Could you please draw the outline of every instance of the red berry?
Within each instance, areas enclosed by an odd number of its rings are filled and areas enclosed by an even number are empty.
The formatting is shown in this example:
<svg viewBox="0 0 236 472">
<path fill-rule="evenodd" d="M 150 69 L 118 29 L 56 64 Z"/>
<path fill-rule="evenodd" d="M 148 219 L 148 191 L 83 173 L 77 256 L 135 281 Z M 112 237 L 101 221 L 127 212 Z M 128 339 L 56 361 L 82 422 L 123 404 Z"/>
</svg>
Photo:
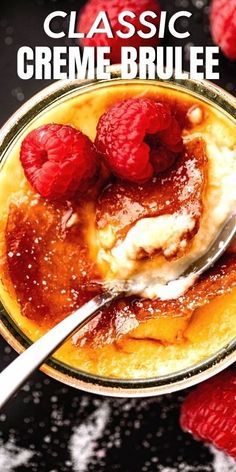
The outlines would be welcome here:
<svg viewBox="0 0 236 472">
<path fill-rule="evenodd" d="M 83 191 L 88 188 L 97 170 L 97 154 L 94 146 L 90 139 L 80 131 L 70 126 L 58 124 L 47 124 L 32 131 L 26 136 L 22 143 L 20 155 L 20 159 L 26 176 L 33 188 L 42 196 L 49 199 L 58 199 L 62 197 L 70 197 L 78 190 Z"/>
<path fill-rule="evenodd" d="M 213 0 L 212 4 L 211 15 L 211 30 L 213 39 L 216 44 L 219 45 L 225 55 L 230 59 L 235 60 L 236 58 L 236 0 Z"/>
<path fill-rule="evenodd" d="M 169 106 L 146 98 L 139 98 L 125 100 L 117 103 L 108 110 L 100 119 L 97 127 L 96 146 L 115 175 L 122 178 L 135 182 L 143 182 L 151 178 L 155 173 L 163 171 L 172 165 L 176 157 L 176 153 L 181 150 L 182 144 L 181 129 L 175 118 L 172 114 Z"/>
<path fill-rule="evenodd" d="M 181 425 L 184 430 L 193 434 L 196 438 L 210 442 L 215 446 L 236 458 L 236 372 L 228 370 L 201 384 L 187 396 L 182 406 L 180 419 Z"/>
<path fill-rule="evenodd" d="M 89 0 L 81 12 L 78 22 L 77 31 L 87 34 L 97 16 L 101 11 L 105 11 L 108 17 L 111 28 L 113 32 L 114 38 L 108 38 L 106 34 L 103 33 L 95 34 L 93 38 L 83 38 L 81 41 L 84 46 L 91 46 L 95 47 L 100 46 L 111 46 L 111 53 L 110 55 L 112 63 L 120 63 L 121 57 L 121 47 L 127 46 L 137 48 L 141 46 L 156 46 L 158 43 L 158 34 L 149 39 L 141 38 L 135 33 L 131 38 L 125 39 L 121 39 L 116 35 L 116 31 L 121 30 L 124 34 L 129 31 L 127 27 L 121 26 L 118 22 L 118 15 L 123 11 L 131 11 L 137 16 L 134 18 L 127 17 L 126 20 L 133 24 L 137 32 L 140 28 L 145 33 L 149 32 L 149 28 L 142 26 L 139 20 L 139 15 L 145 11 L 153 11 L 158 16 L 154 19 L 148 17 L 147 20 L 151 22 L 158 28 L 159 25 L 160 11 L 158 0 Z"/>
</svg>

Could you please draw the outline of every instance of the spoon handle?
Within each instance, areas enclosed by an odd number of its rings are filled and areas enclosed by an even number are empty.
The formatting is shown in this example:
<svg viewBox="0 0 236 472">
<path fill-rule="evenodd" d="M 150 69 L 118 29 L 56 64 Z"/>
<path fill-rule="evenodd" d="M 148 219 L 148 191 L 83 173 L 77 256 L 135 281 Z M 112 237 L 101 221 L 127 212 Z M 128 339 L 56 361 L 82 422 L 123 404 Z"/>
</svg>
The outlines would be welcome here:
<svg viewBox="0 0 236 472">
<path fill-rule="evenodd" d="M 96 296 L 80 308 L 60 322 L 34 343 L 13 361 L 0 375 L 0 410 L 9 399 L 22 385 L 35 370 L 71 335 L 77 330 L 81 328 L 96 316 L 97 310 L 113 300 L 118 294 L 114 292 L 108 292 Z"/>
</svg>

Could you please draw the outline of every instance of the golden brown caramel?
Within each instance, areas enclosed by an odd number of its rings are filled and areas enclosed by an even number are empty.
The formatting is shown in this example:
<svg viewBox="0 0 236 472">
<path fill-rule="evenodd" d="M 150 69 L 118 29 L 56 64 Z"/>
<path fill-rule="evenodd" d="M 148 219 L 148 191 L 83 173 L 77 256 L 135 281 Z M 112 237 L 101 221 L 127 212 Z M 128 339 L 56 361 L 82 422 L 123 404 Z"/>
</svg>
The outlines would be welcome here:
<svg viewBox="0 0 236 472">
<path fill-rule="evenodd" d="M 11 205 L 6 230 L 6 243 L 8 271 L 24 315 L 42 325 L 51 326 L 60 320 L 84 303 L 100 290 L 93 285 L 93 280 L 100 278 L 94 263 L 90 258 L 88 249 L 85 239 L 87 224 L 86 212 L 89 208 L 89 201 L 81 200 L 73 209 L 72 203 L 51 204 L 42 199 L 36 199 L 32 193 L 20 206 Z M 77 211 L 78 223 L 67 229 L 66 224 L 76 207 Z"/>
<path fill-rule="evenodd" d="M 69 214 L 75 210 L 68 204 L 50 204 L 42 199 L 35 201 L 33 196 L 18 207 L 13 205 L 10 209 L 6 231 L 6 240 L 8 272 L 13 284 L 24 315 L 44 327 L 52 326 L 93 296 L 100 291 L 100 286 L 94 282 L 99 280 L 100 276 L 95 264 L 90 257 L 84 235 L 87 220 L 85 216 L 89 204 L 87 200 L 83 201 L 77 206 L 78 222 L 70 228 L 65 228 L 65 219 L 69 220 Z M 134 298 L 123 298 L 115 302 L 108 308 L 102 310 L 95 325 L 94 322 L 83 331 L 82 344 L 86 342 L 98 346 L 104 343 L 116 341 L 139 325 L 156 318 L 165 317 L 184 317 L 189 319 L 196 309 L 206 304 L 215 297 L 228 292 L 236 283 L 236 253 L 231 253 L 221 259 L 216 266 L 203 276 L 180 299 L 163 301 Z"/>
</svg>

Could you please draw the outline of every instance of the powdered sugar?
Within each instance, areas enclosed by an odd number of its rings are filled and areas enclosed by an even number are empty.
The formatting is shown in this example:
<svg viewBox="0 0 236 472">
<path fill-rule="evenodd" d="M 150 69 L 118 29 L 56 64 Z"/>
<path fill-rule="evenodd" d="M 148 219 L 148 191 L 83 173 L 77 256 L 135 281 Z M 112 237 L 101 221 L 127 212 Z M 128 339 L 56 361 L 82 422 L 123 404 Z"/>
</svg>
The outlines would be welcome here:
<svg viewBox="0 0 236 472">
<path fill-rule="evenodd" d="M 87 467 L 95 453 L 96 447 L 97 445 L 96 441 L 102 436 L 109 418 L 110 408 L 107 402 L 103 402 L 87 419 L 86 421 L 75 428 L 74 432 L 71 437 L 69 443 L 69 450 L 70 450 L 73 467 L 73 472 L 87 472 Z M 96 454 L 101 457 L 105 451 L 101 450 L 96 452 Z"/>
<path fill-rule="evenodd" d="M 0 442 L 0 468 L 1 472 L 14 472 L 16 467 L 23 466 L 27 465 L 34 454 L 31 450 L 24 449 L 16 446 L 13 440 L 13 438 L 4 444 Z"/>
<path fill-rule="evenodd" d="M 138 431 L 149 421 L 154 418 L 148 414 L 155 408 L 155 417 L 160 418 L 155 428 L 150 424 L 150 432 L 143 437 L 142 446 L 147 451 L 148 457 L 147 461 L 140 464 L 140 472 L 198 472 L 236 472 L 236 463 L 233 459 L 207 444 L 201 448 L 213 458 L 206 463 L 196 464 L 196 454 L 191 458 L 185 449 L 179 452 L 177 462 L 172 450 L 166 449 L 166 456 L 161 454 L 158 445 L 159 439 L 163 442 L 167 429 L 172 423 L 171 416 L 179 406 L 169 396 L 146 399 L 140 399 L 138 403 L 135 399 L 102 399 L 82 396 L 76 405 L 76 409 L 79 414 L 70 419 L 64 416 L 64 409 L 57 405 L 58 397 L 54 395 L 51 399 L 51 403 L 56 406 L 51 415 L 51 428 L 48 435 L 43 438 L 49 453 L 54 455 L 55 471 L 60 469 L 53 446 L 63 433 L 69 428 L 69 437 L 65 444 L 65 459 L 69 452 L 69 459 L 65 461 L 63 471 L 74 472 L 86 472 L 90 470 L 103 470 L 109 462 L 107 452 L 113 448 L 117 450 L 122 462 L 124 460 L 125 442 L 130 431 L 136 438 L 140 437 Z M 21 465 L 26 470 L 41 472 L 42 468 L 36 464 L 36 458 L 42 465 L 43 458 L 40 444 L 37 445 L 37 452 L 16 445 L 16 438 L 14 432 L 6 443 L 0 442 L 0 472 L 16 472 Z M 89 405 L 95 407 L 92 413 L 87 416 L 77 425 Z M 113 425 L 116 416 L 119 421 L 114 429 Z M 168 458 L 172 457 L 172 461 L 166 461 L 164 457 Z M 156 447 L 154 453 L 153 449 L 154 443 Z M 177 444 L 182 445 L 177 440 Z"/>
<path fill-rule="evenodd" d="M 179 463 L 177 467 L 166 467 L 159 465 L 156 470 L 158 472 L 236 472 L 236 463 L 233 458 L 230 457 L 215 448 L 215 447 L 206 445 L 210 452 L 213 456 L 212 464 L 206 465 L 190 465 L 184 462 Z"/>
</svg>

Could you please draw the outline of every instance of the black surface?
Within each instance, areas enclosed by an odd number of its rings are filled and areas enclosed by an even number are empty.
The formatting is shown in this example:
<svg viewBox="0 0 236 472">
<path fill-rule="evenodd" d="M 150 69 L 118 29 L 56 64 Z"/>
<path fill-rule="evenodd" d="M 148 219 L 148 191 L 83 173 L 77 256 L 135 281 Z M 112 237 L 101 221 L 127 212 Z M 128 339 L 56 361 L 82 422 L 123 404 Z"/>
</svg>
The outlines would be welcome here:
<svg viewBox="0 0 236 472">
<path fill-rule="evenodd" d="M 93 471 L 148 472 L 152 471 L 175 472 L 207 471 L 223 472 L 236 471 L 236 467 L 227 458 L 216 453 L 181 431 L 178 424 L 179 407 L 186 392 L 148 399 L 133 400 L 109 399 L 79 392 L 50 379 L 41 373 L 36 373 L 0 415 L 0 472 L 25 471 L 46 472 Z M 78 9 L 82 2 L 77 1 L 19 1 L 3 0 L 0 5 L 0 42 L 1 46 L 0 65 L 0 91 L 1 96 L 0 119 L 1 124 L 26 100 L 49 83 L 35 80 L 25 81 L 19 80 L 16 73 L 16 50 L 23 45 L 59 45 L 59 41 L 49 40 L 44 33 L 42 26 L 44 18 L 50 11 Z M 205 0 L 163 0 L 163 7 L 171 12 L 177 9 L 186 9 L 193 12 L 191 23 L 191 37 L 185 42 L 185 68 L 188 69 L 188 50 L 191 45 L 211 45 L 208 22 L 209 2 Z M 221 56 L 220 62 L 221 76 L 219 83 L 231 92 L 235 91 L 236 81 L 235 76 L 236 64 L 231 63 Z M 0 345 L 0 367 L 4 368 L 16 355 L 3 339 Z M 167 37 L 164 43 L 171 45 L 180 44 Z M 71 447 L 77 437 L 77 446 Z M 68 44 L 68 39 L 61 43 Z"/>
</svg>

